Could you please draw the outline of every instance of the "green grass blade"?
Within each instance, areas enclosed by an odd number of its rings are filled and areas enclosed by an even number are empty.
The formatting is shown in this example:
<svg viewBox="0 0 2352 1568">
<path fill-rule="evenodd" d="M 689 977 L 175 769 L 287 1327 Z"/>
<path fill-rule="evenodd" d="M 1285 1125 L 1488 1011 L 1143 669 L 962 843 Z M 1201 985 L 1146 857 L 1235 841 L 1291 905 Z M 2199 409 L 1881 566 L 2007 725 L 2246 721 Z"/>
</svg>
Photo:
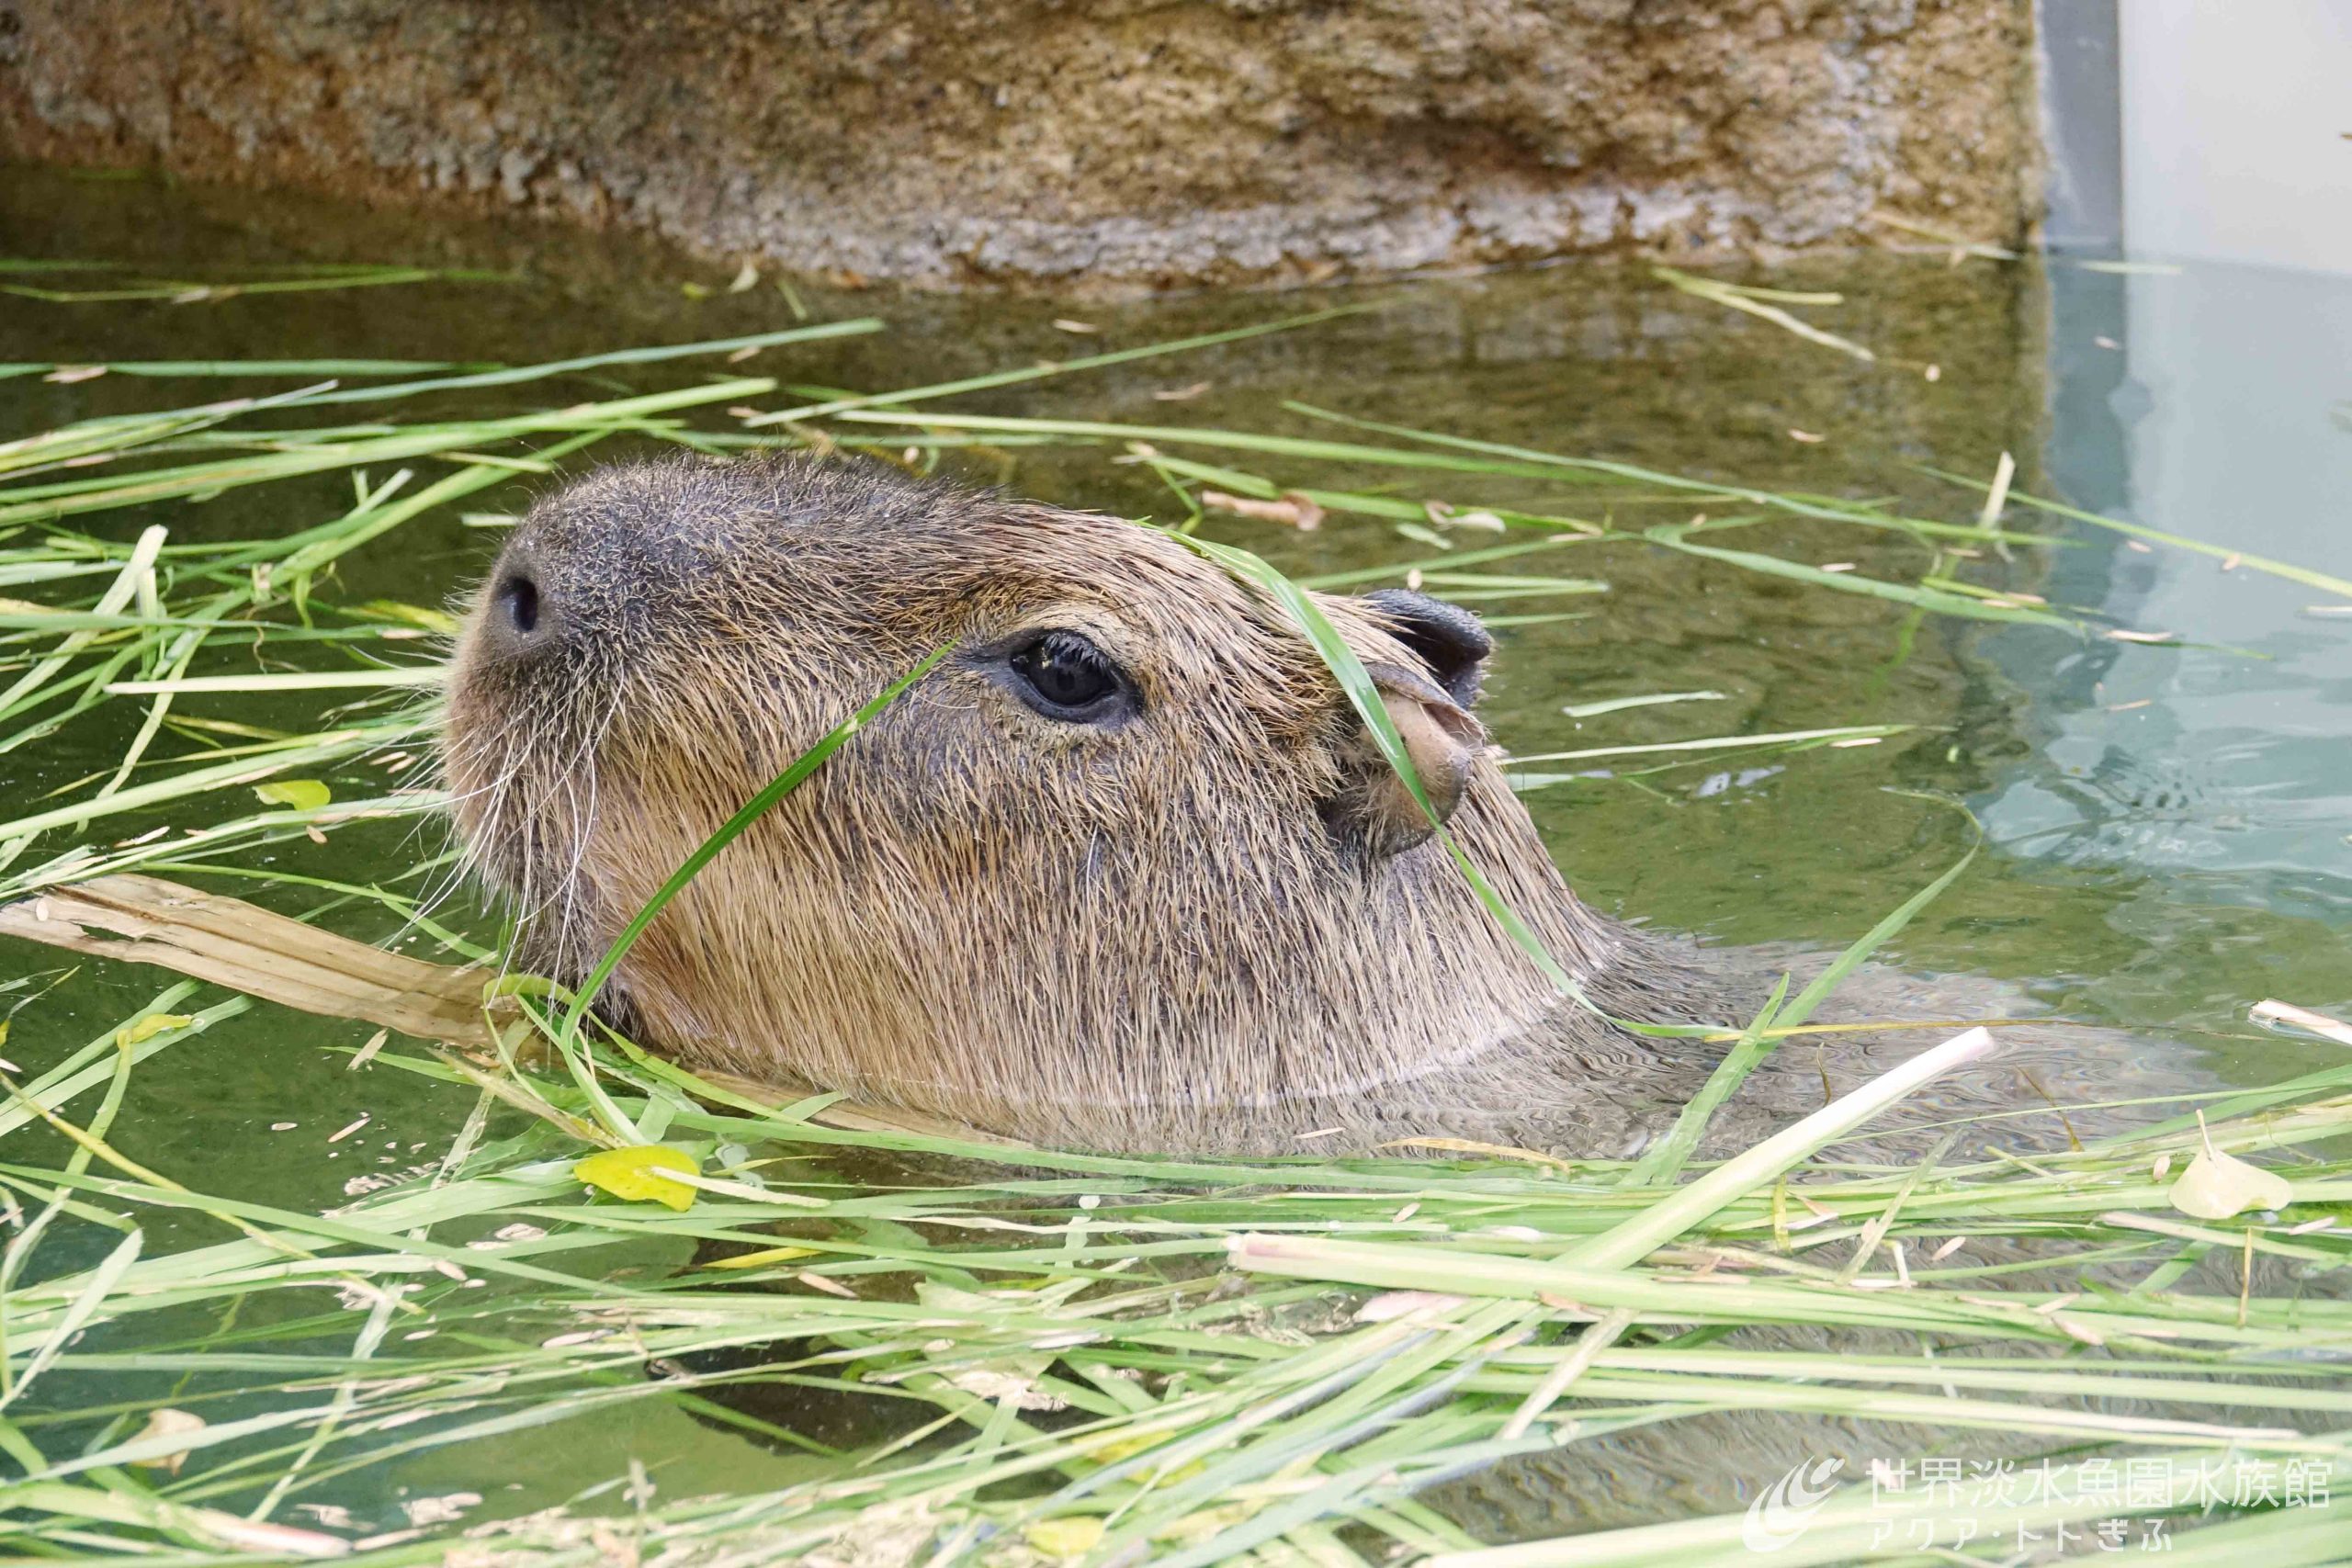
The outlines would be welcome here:
<svg viewBox="0 0 2352 1568">
<path fill-rule="evenodd" d="M 1814 566 L 1757 552 L 1731 550 L 1690 543 L 1673 529 L 1652 529 L 1644 536 L 1666 547 L 1755 571 L 1842 592 L 1870 596 L 1927 611 L 1972 619 L 2044 626 L 2086 637 L 2090 632 L 2086 624 L 2029 606 L 1998 604 L 1934 589 L 1885 581 L 1853 572 L 1828 572 Z"/>
<path fill-rule="evenodd" d="M 1975 841 L 1959 861 L 1909 897 L 1844 950 L 1788 1004 L 1747 1031 L 1713 1071 L 1663 1138 L 1638 1160 L 1626 1179 L 1629 1185 L 1662 1185 L 1672 1181 L 1700 1144 L 1713 1115 L 1783 1036 L 1773 1032 L 1801 1028 L 1831 993 L 1967 870 L 1984 844 L 1980 828 Z"/>
<path fill-rule="evenodd" d="M 1720 1026 L 1664 1024 L 1615 1019 L 1593 1003 L 1578 980 L 1558 963 L 1539 936 L 1510 905 L 1454 840 L 1430 801 L 1376 688 L 1343 637 L 1301 589 L 1261 558 L 1238 548 L 1185 536 L 1173 536 L 1243 580 L 1265 589 L 1289 614 L 1329 668 L 1381 750 L 1430 823 L 1437 838 L 1498 924 L 1556 988 L 1589 1011 L 1631 1032 L 1656 1037 L 1677 1037 L 1718 1032 Z"/>
<path fill-rule="evenodd" d="M 1036 366 L 1016 368 L 897 391 L 844 397 L 759 414 L 742 421 L 747 429 L 830 417 L 865 408 L 901 404 L 991 389 L 1238 342 L 1272 333 L 1293 331 L 1383 308 L 1376 304 L 1355 304 L 1320 310 L 1281 320 Z"/>
<path fill-rule="evenodd" d="M 885 330 L 887 323 L 878 318 L 861 317 L 739 336 L 615 351 L 527 366 L 500 367 L 455 376 L 438 377 L 369 388 L 350 388 L 323 392 L 302 400 L 312 405 L 385 401 L 425 393 L 515 385 L 571 374 L 716 354 L 721 355 L 868 334 Z"/>
<path fill-rule="evenodd" d="M 619 932 L 577 991 L 555 1037 L 560 1048 L 577 1041 L 582 1021 L 602 988 L 629 950 L 662 910 L 713 859 L 820 767 L 839 748 L 947 657 L 953 648 L 942 648 L 933 652 L 792 761 L 691 853 Z"/>
<path fill-rule="evenodd" d="M 2224 560 L 2352 600 L 2352 580 L 2125 521 L 2011 490 L 2007 500 L 2051 514 L 2104 528 L 2120 534 Z M 1920 470 L 1957 485 L 1989 491 L 1993 488 L 1986 482 L 1924 465 Z"/>
</svg>

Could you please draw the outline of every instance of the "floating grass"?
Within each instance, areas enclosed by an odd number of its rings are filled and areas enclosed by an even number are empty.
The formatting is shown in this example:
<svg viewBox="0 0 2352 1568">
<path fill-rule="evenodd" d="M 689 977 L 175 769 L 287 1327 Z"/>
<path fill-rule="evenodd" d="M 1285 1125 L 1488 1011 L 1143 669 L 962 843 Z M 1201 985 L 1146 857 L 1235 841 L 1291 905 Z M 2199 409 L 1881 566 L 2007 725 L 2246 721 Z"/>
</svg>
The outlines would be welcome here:
<svg viewBox="0 0 2352 1568">
<path fill-rule="evenodd" d="M 113 303 L 158 300 L 177 304 L 219 303 L 247 295 L 260 296 L 448 282 L 514 282 L 513 275 L 472 269 L 450 269 L 393 265 L 322 264 L 311 265 L 242 270 L 232 282 L 177 279 L 141 279 L 97 288 L 62 288 L 20 283 L 0 283 L 0 294 L 52 304 Z M 98 260 L 11 258 L 0 261 L 0 276 L 138 271 L 129 265 Z"/>
<path fill-rule="evenodd" d="M 17 1215 L 0 1257 L 1 1541 L 18 1555 L 216 1564 L 258 1560 L 585 1562 L 1369 1562 L 1408 1552 L 1460 1567 L 1749 1562 L 1738 1513 L 1511 1545 L 1487 1541 L 1432 1504 L 1471 1469 L 1535 1456 L 1566 1466 L 1657 1427 L 1699 1449 L 1725 1416 L 1857 1424 L 1897 1450 L 1925 1427 L 2075 1474 L 2112 1455 L 2162 1465 L 2143 1513 L 2195 1524 L 2200 1464 L 2335 1465 L 2352 1456 L 2352 1309 L 2322 1280 L 2352 1261 L 2352 1067 L 2140 1110 L 2152 1125 L 2051 1154 L 1880 1160 L 1841 1143 L 1911 1086 L 1984 1046 L 1969 1032 L 1748 1152 L 1701 1158 L 1709 1116 L 1766 1050 L 1803 1034 L 1820 995 L 1962 875 L 1964 860 L 1908 897 L 1792 1000 L 1711 1026 L 1727 1065 L 1658 1148 L 1632 1161 L 1456 1145 L 1407 1158 L 1162 1159 L 1015 1148 L 951 1129 L 840 1125 L 833 1096 L 765 1097 L 650 1055 L 586 1010 L 621 944 L 570 999 L 518 977 L 455 1044 L 392 1036 L 321 1064 L 447 1097 L 455 1134 L 322 1212 L 187 1184 L 171 1155 L 139 1157 L 141 1084 L 264 1003 L 182 981 L 0 1085 L 0 1195 Z M 744 347 L 732 338 L 502 371 L 400 369 L 380 424 L 262 430 L 366 388 L 335 387 L 88 422 L 0 446 L 0 580 L 11 595 L 0 718 L 14 734 L 115 724 L 96 774 L 0 822 L 0 899 L 26 914 L 103 874 L 166 873 L 299 901 L 356 900 L 474 957 L 496 947 L 435 922 L 420 889 L 447 864 L 428 853 L 386 886 L 286 869 L 270 847 L 437 810 L 437 792 L 345 782 L 428 741 L 437 653 L 382 636 L 447 629 L 435 612 L 343 599 L 334 568 L 514 472 L 569 468 L 615 434 L 726 450 L 710 411 L 782 389 L 781 373 L 463 419 L 447 402 Z M 1134 458 L 1128 442 L 1260 455 L 1281 478 L 1150 453 L 1179 494 L 1306 495 L 1354 527 L 1423 523 L 1457 548 L 1316 580 L 1600 595 L 1603 577 L 1538 575 L 1554 550 L 1652 552 L 1679 570 L 1737 569 L 1917 612 L 2067 628 L 2070 617 L 1929 585 L 1857 581 L 1771 554 L 1573 516 L 1639 494 L 1883 534 L 1937 560 L 1946 542 L 2049 543 L 2022 532 L 1375 426 L 1390 446 L 1167 426 L 975 416 L 906 406 L 1032 378 L 1026 371 L 793 407 L 763 445 L 889 432 L 888 443 L 1023 440 Z M 369 1520 L 343 1507 L 356 1479 L 492 1471 L 512 1447 L 661 1410 L 786 1455 L 759 1480 L 716 1491 L 664 1471 L 581 1477 L 573 1494 Z M 175 510 L 202 496 L 364 468 L 344 514 L 278 539 L 178 539 Z M 2304 1506 L 2231 1506 L 2175 1549 L 2266 1563 L 2327 1560 L 2330 1517 Z M 1594 747 L 1516 759 L 1518 787 L 1543 787 L 1544 764 L 1829 747 L 1922 732 L 1883 723 Z M 1849 1561 L 1933 1512 L 1860 1485 L 1832 1496 L 1781 1562 Z M 1186 536 L 1294 615 L 1393 757 L 1377 694 L 1303 589 L 1254 553 Z M 2202 1221 L 2172 1207 L 2177 1170 L 2211 1150 L 2283 1178 L 2284 1205 Z M 673 1151 L 687 1202 L 623 1201 L 578 1174 L 583 1156 L 616 1145 Z M 775 1412 L 822 1392 L 897 1413 L 869 1436 L 799 1431 Z M 672 893 L 754 815 L 854 739 L 853 723 L 785 773 L 664 886 Z M 1988 1505 L 1988 1529 L 2041 1528 L 2097 1512 L 2081 1499 Z M 1494 513 L 1504 534 L 1444 528 L 1430 504 Z M 1371 467 L 1433 492 L 1374 495 L 1345 475 Z M 1711 697 L 1679 691 L 1583 704 L 1584 715 Z M 1231 343 L 1217 333 L 1092 362 Z"/>
<path fill-rule="evenodd" d="M 1679 291 L 1754 316 L 1805 340 L 1867 363 L 1875 362 L 1877 355 L 1866 347 L 1807 322 L 1780 307 L 1786 304 L 1833 305 L 1842 302 L 1841 295 L 1801 292 L 1747 287 L 1690 274 L 1668 266 L 1652 267 L 1652 275 Z"/>
<path fill-rule="evenodd" d="M 382 359 L 299 359 L 112 361 L 77 364 L 64 363 L 0 362 L 0 379 L 28 375 L 80 381 L 103 374 L 174 379 L 205 378 L 230 378 L 294 377 L 308 378 L 382 376 L 410 376 L 464 369 L 491 371 L 501 367 L 488 365 L 463 367 L 447 362 Z"/>
<path fill-rule="evenodd" d="M 1991 484 L 1928 467 L 1922 471 L 1958 485 L 1985 489 L 1988 511 L 2004 500 L 2032 509 L 2133 537 L 2213 558 L 2352 599 L 2352 581 L 2328 573 L 2217 545 L 2012 491 L 1997 479 Z"/>
<path fill-rule="evenodd" d="M 770 1493 L 650 1503 L 643 1524 L 665 1549 L 776 1551 L 854 1543 L 891 1503 L 921 1500 L 937 1541 L 966 1530 L 985 1560 L 1057 1519 L 1121 1521 L 1134 1541 L 1218 1562 L 1291 1530 L 1410 1501 L 1396 1480 L 1477 1458 L 1567 1449 L 1612 1429 L 1614 1418 L 1695 1420 L 1725 1409 L 1974 1427 L 2059 1444 L 2124 1441 L 2193 1462 L 2221 1442 L 2282 1461 L 2340 1454 L 2339 1439 L 2282 1425 L 2106 1413 L 2106 1402 L 2145 1398 L 2211 1408 L 2260 1404 L 2340 1425 L 2352 1398 L 2334 1363 L 2267 1362 L 2247 1385 L 2246 1351 L 2322 1348 L 2352 1334 L 2331 1303 L 2256 1303 L 2245 1322 L 2166 1302 L 2109 1304 L 2052 1290 L 1938 1285 L 1935 1270 L 1744 1282 L 1692 1275 L 1697 1257 L 1736 1269 L 1771 1205 L 1739 1169 L 1720 1165 L 1674 1209 L 1618 1186 L 1620 1162 L 1580 1162 L 1576 1177 L 1489 1166 L 1217 1165 L 1173 1175 L 1165 1162 L 1024 1157 L 1016 1171 L 898 1190 L 858 1189 L 809 1166 L 775 1194 L 809 1221 L 784 1248 L 763 1228 L 780 1211 L 752 1199 L 781 1168 L 758 1151 L 804 1148 L 815 1131 L 787 1111 L 715 1113 L 667 1094 L 592 1038 L 624 1115 L 669 1112 L 668 1138 L 716 1157 L 715 1138 L 741 1152 L 707 1168 L 750 1190 L 683 1211 L 581 1203 L 558 1121 L 586 1108 L 576 1085 L 526 1070 L 514 1086 L 550 1115 L 469 1157 L 450 1180 L 372 1192 L 331 1218 L 178 1194 L 133 1179 L 0 1167 L 0 1184 L 145 1208 L 215 1207 L 254 1232 L 166 1258 L 125 1255 L 11 1294 L 11 1349 L 84 1378 L 131 1368 L 119 1354 L 66 1345 L 68 1325 L 124 1329 L 196 1302 L 336 1290 L 348 1276 L 398 1293 L 412 1337 L 388 1339 L 364 1309 L 344 1318 L 352 1341 L 254 1359 L 248 1393 L 321 1391 L 266 1413 L 114 1441 L 46 1462 L 47 1487 L 179 1453 L 180 1474 L 135 1500 L 242 1514 L 295 1456 L 311 1463 L 281 1501 L 345 1471 L 639 1403 L 720 1393 L 746 1378 L 891 1389 L 948 1418 L 931 1441 Z M 1889 1239 L 1916 1251 L 1972 1224 L 2010 1227 L 2020 1190 L 2075 1197 L 2069 1247 L 2117 1237 L 2151 1258 L 2150 1238 L 2107 1226 L 2115 1172 L 2145 1168 L 2143 1153 L 2055 1156 L 2041 1177 L 1996 1165 L 1808 1181 L 1804 1191 L 1849 1222 L 1887 1214 Z M 1935 1361 L 1679 1345 L 1679 1329 L 1770 1322 L 1928 1333 L 1946 1346 Z M 1438 1293 L 1326 1336 L 1235 1334 L 1244 1307 L 1282 1312 L 1286 1280 Z M 568 1271 L 620 1236 L 683 1238 L 741 1249 L 747 1265 L 621 1286 Z M 1498 1434 L 1580 1346 L 1511 1331 L 1593 1310 L 1624 1314 L 1624 1343 L 1589 1352 L 1563 1416 L 1507 1440 Z M 554 1561 L 596 1512 L 495 1522 L 488 1537 L 525 1561 Z M 639 1365 L 773 1346 L 759 1368 L 641 1376 Z M 2138 1350 L 2055 1361 L 1951 1348 L 2080 1344 L 2082 1333 Z M 78 1496 L 18 1505 L 18 1535 L 85 1522 Z M 2296 1183 L 2298 1204 L 2347 1187 L 2345 1168 L 2324 1161 Z M 1647 1538 L 1607 1532 L 1543 1550 L 1606 1554 Z M 395 1048 L 379 1067 L 449 1076 L 435 1059 Z M 1048 1483 L 1043 1501 L 989 1497 L 991 1483 Z M 417 1239 L 448 1225 L 496 1242 L 452 1247 Z M 206 1366 L 206 1350 L 164 1346 L 161 1365 Z M 1310 1486 L 1259 1490 L 1306 1460 Z M 1253 1283 L 1237 1299 L 1214 1266 L 1223 1258 Z M 914 1274 L 915 1297 L 863 1288 Z M 1682 1251 L 1642 1260 L 1687 1223 Z M 1040 1427 L 1033 1401 L 1061 1404 L 1068 1416 Z M 2339 1098 L 2317 1111 L 2335 1129 L 2351 1113 Z M 19 1431 L 37 1454 L 51 1418 Z"/>
</svg>

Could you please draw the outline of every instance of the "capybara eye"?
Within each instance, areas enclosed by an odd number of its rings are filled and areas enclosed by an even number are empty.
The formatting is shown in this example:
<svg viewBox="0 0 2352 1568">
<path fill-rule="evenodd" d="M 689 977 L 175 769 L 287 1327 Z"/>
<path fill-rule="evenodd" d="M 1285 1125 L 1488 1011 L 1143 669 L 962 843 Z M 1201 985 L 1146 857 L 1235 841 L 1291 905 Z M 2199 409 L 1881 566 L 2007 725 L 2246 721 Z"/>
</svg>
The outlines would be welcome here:
<svg viewBox="0 0 2352 1568">
<path fill-rule="evenodd" d="M 1047 631 L 1012 651 L 1008 660 L 1017 688 L 1032 706 L 1048 716 L 1076 722 L 1098 722 L 1125 709 L 1127 686 L 1117 666 L 1090 640 L 1074 631 Z"/>
<path fill-rule="evenodd" d="M 535 583 L 527 577 L 517 575 L 507 580 L 498 592 L 497 598 L 514 631 L 526 636 L 535 631 L 539 619 L 539 594 Z"/>
</svg>

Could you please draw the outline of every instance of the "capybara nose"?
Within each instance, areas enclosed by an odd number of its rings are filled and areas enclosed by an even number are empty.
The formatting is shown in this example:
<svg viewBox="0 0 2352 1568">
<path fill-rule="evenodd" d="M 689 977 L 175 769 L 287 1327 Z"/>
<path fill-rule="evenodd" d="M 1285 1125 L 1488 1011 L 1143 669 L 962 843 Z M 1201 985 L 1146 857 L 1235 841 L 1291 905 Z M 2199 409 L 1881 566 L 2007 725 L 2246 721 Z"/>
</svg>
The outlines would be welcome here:
<svg viewBox="0 0 2352 1568">
<path fill-rule="evenodd" d="M 527 637 L 537 632 L 540 615 L 540 592 L 535 581 L 528 574 L 518 571 L 508 578 L 498 589 L 496 597 L 499 607 L 514 635 Z"/>
<path fill-rule="evenodd" d="M 553 638 L 554 605 L 543 589 L 540 577 L 523 561 L 503 562 L 493 581 L 481 621 L 483 634 L 490 641 L 513 657 L 529 656 Z"/>
</svg>

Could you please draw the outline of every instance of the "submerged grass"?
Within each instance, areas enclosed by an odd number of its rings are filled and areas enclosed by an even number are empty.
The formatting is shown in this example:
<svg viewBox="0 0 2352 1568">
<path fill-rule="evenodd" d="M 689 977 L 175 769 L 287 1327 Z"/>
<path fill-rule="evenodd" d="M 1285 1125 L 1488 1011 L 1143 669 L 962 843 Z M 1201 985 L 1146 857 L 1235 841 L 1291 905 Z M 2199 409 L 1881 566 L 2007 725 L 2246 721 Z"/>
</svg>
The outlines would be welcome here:
<svg viewBox="0 0 2352 1568">
<path fill-rule="evenodd" d="M 522 1009 L 495 1056 L 379 1040 L 367 1066 L 471 1098 L 472 1112 L 429 1168 L 317 1213 L 188 1188 L 115 1144 L 138 1072 L 254 1005 L 183 981 L 33 1076 L 3 1066 L 8 1241 L 0 1260 L 0 1541 L 19 1554 L 198 1564 L 300 1557 L 514 1562 L 1372 1562 L 1408 1553 L 1459 1567 L 1747 1562 L 1739 1514 L 1494 1547 L 1429 1503 L 1432 1489 L 1500 1459 L 1572 1463 L 1612 1439 L 1744 1413 L 1862 1423 L 1892 1454 L 1958 1432 L 2069 1482 L 1984 1500 L 1962 1541 L 1932 1491 L 1849 1485 L 1775 1557 L 1797 1564 L 1910 1551 L 1943 1562 L 2007 1556 L 2018 1534 L 2117 1514 L 2189 1518 L 2215 1501 L 2199 1479 L 2223 1463 L 2312 1477 L 2352 1456 L 2352 1309 L 2324 1279 L 2351 1260 L 2352 1067 L 2324 1072 L 2063 1153 L 1871 1164 L 1831 1147 L 1897 1093 L 1984 1044 L 1970 1032 L 1733 1160 L 1694 1159 L 1706 1122 L 1765 1051 L 1803 1031 L 1826 988 L 1961 874 L 1964 862 L 1904 903 L 1804 994 L 1719 1028 L 1726 1064 L 1672 1134 L 1639 1160 L 1575 1160 L 1441 1142 L 1438 1159 L 1185 1160 L 1086 1156 L 820 1122 L 829 1096 L 775 1107 L 646 1054 L 546 987 L 510 983 Z M 88 422 L 0 445 L 0 583 L 15 593 L 0 632 L 0 751 L 135 712 L 119 764 L 0 822 L 0 898 L 126 869 L 228 877 L 374 903 L 469 955 L 483 949 L 423 917 L 417 895 L 278 872 L 269 845 L 439 808 L 424 785 L 339 799 L 311 776 L 429 746 L 433 612 L 340 599 L 335 562 L 506 477 L 548 470 L 616 435 L 707 450 L 825 444 L 933 455 L 967 439 L 1094 445 L 1156 467 L 1198 523 L 1201 490 L 1312 502 L 1434 544 L 1434 555 L 1317 585 L 1408 581 L 1570 548 L 1656 550 L 1934 614 L 2098 635 L 2096 620 L 1938 587 L 1952 543 L 2063 547 L 1999 516 L 1961 523 L 1303 412 L 1385 443 L 944 412 L 910 406 L 1144 352 L 692 423 L 694 415 L 777 394 L 777 378 L 737 377 L 496 417 L 260 429 L 322 407 L 456 395 L 876 328 L 854 321 L 512 369 L 254 361 L 251 374 L 317 378 L 295 391 Z M 441 1455 L 494 1474 L 503 1446 L 537 1428 L 610 1422 L 658 1405 L 776 1449 L 770 1483 L 705 1495 L 695 1477 L 636 1465 L 520 1517 L 472 1502 L 354 1519 L 351 1487 Z M 284 539 L 175 541 L 175 509 L 198 497 L 349 469 L 350 510 Z M 1903 536 L 1930 564 L 1908 583 L 1692 541 L 1756 514 Z M 2173 1553 L 2317 1562 L 2343 1551 L 2330 1511 L 2239 1498 Z M 2176 1171 L 2257 1155 L 2283 1161 L 2284 1204 L 2200 1221 L 2172 1205 Z M 1522 758 L 1521 788 L 1561 781 L 1533 764 L 1878 740 L 1883 724 L 1601 748 Z M 1193 539 L 1295 614 L 1393 754 L 1384 714 L 1310 600 L 1257 556 Z M 362 703 L 298 732 L 177 713 L 194 693 Z M 618 1201 L 574 1169 L 594 1149 L 658 1146 L 673 1201 Z M 846 1393 L 884 1413 L 847 1438 L 792 1423 L 796 1404 Z M 1619 528 L 1613 508 L 1657 498 L 1744 513 L 1671 527 Z M 747 806 L 707 854 L 855 734 L 850 723 Z M 2120 1454 L 2151 1469 L 2128 1511 L 2090 1480 Z M 1170 457 L 1170 446 L 1254 456 L 1279 476 Z M 1509 590 L 1608 592 L 1602 579 L 1521 576 Z M 117 513 L 140 528 L 130 543 L 77 530 Z M 1428 488 L 1359 489 L 1368 468 Z M 39 1127 L 64 1135 L 62 1159 L 27 1144 Z"/>
</svg>

